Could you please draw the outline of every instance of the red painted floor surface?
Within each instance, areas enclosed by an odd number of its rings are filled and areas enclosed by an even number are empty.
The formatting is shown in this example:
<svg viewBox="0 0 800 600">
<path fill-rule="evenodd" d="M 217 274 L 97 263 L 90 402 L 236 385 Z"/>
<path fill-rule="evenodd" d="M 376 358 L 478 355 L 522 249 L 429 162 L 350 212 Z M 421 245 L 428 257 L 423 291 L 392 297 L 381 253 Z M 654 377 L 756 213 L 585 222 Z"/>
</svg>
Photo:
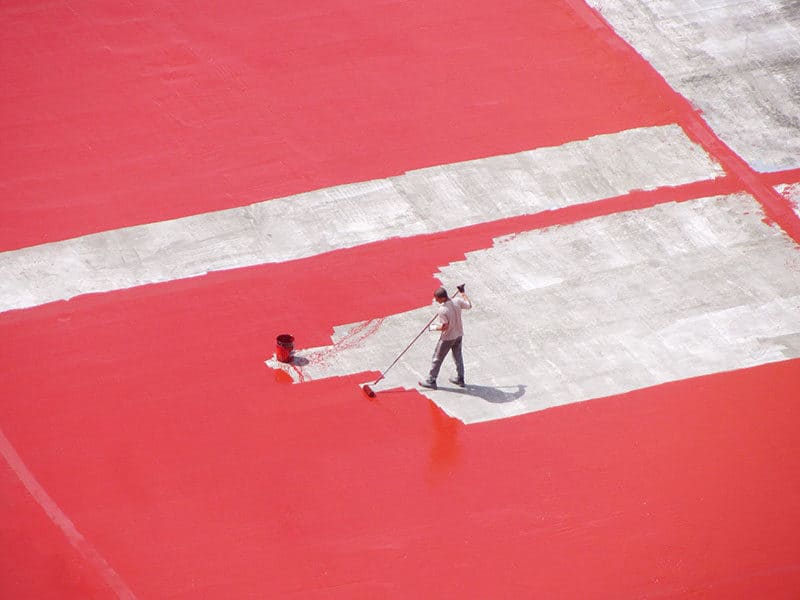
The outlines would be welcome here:
<svg viewBox="0 0 800 600">
<path fill-rule="evenodd" d="M 800 522 L 800 459 L 794 450 L 799 408 L 795 402 L 800 360 L 680 383 L 468 428 L 446 417 L 415 392 L 387 392 L 371 403 L 359 393 L 356 377 L 296 386 L 282 383 L 259 362 L 271 350 L 267 335 L 294 324 L 302 342 L 324 327 L 324 295 L 303 293 L 323 280 L 329 293 L 350 307 L 362 292 L 345 281 L 325 280 L 321 273 L 359 263 L 344 252 L 311 259 L 298 277 L 288 277 L 289 265 L 172 284 L 45 307 L 3 319 L 15 351 L 16 373 L 3 381 L 2 421 L 11 441 L 62 509 L 140 597 L 432 597 L 691 597 L 754 597 L 767 588 L 788 599 L 800 583 L 796 532 Z M 3 545 L 26 549 L 7 565 L 4 580 L 11 597 L 80 597 L 99 585 L 36 511 L 25 491 L 5 476 Z M 367 259 L 353 279 L 364 282 L 372 266 Z M 48 550 L 47 560 L 29 546 Z M 386 302 L 391 287 L 375 301 Z"/>
<path fill-rule="evenodd" d="M 543 224 L 528 217 L 419 239 L 378 243 L 291 263 L 239 270 L 0 315 L 0 425 L 28 467 L 63 512 L 140 598 L 474 598 L 795 597 L 800 585 L 800 462 L 796 450 L 798 360 L 693 380 L 469 428 L 449 419 L 416 392 L 387 392 L 368 402 L 357 387 L 368 375 L 290 386 L 264 366 L 276 334 L 290 330 L 304 347 L 327 343 L 333 326 L 410 309 L 428 300 L 436 268 L 490 242 L 504 227 Z M 9 28 L 2 74 L 14 84 L 3 93 L 0 236 L 5 249 L 112 227 L 236 205 L 321 186 L 391 174 L 411 168 L 562 142 L 598 133 L 689 118 L 685 109 L 638 57 L 609 41 L 563 3 L 436 3 L 377 3 L 369 8 L 306 2 L 261 15 L 236 5 L 140 4 L 137 10 L 100 3 L 88 9 L 34 5 L 0 11 Z M 0 598 L 113 598 L 101 572 L 87 564 L 5 465 L 0 484 L 0 551 Z M 704 194 L 743 186 L 740 166 L 721 181 L 684 188 Z M 619 210 L 662 199 L 659 193 L 618 199 Z"/>
</svg>

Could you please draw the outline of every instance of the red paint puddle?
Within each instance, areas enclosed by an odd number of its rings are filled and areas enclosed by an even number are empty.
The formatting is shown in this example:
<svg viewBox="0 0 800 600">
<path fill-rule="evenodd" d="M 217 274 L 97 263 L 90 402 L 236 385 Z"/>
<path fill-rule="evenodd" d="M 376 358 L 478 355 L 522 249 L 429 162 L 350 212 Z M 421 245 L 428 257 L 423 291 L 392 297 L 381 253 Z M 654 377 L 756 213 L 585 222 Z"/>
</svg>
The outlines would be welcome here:
<svg viewBox="0 0 800 600">
<path fill-rule="evenodd" d="M 283 369 L 274 369 L 274 373 L 275 381 L 278 383 L 290 384 L 294 382 L 292 376 Z"/>
<path fill-rule="evenodd" d="M 437 483 L 453 475 L 459 466 L 460 455 L 461 451 L 459 441 L 459 436 L 465 426 L 459 421 L 446 415 L 440 408 L 433 403 L 429 403 L 433 434 L 430 445 L 430 463 L 429 478 L 432 482 Z"/>
</svg>

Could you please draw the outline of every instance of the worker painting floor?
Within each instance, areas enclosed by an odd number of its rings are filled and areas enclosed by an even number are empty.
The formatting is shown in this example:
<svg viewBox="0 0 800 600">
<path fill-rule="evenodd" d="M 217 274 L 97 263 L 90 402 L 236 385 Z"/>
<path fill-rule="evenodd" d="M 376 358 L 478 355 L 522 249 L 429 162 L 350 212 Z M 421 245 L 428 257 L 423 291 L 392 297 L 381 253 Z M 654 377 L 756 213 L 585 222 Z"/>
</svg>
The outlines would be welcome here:
<svg viewBox="0 0 800 600">
<path fill-rule="evenodd" d="M 466 368 L 471 384 L 463 394 L 454 386 L 439 391 L 421 390 L 448 413 L 467 423 L 512 416 L 572 402 L 612 395 L 671 381 L 800 357 L 800 279 L 791 264 L 797 257 L 796 244 L 779 230 L 765 225 L 759 205 L 747 196 L 731 195 L 620 213 L 565 226 L 527 232 L 498 240 L 491 249 L 476 251 L 440 270 L 436 278 L 443 282 L 471 281 L 469 295 L 477 307 L 463 316 L 466 323 Z M 378 370 L 388 365 L 435 309 L 424 308 L 366 323 L 359 323 L 337 330 L 332 346 L 297 352 L 297 361 L 285 369 L 299 381 Z M 434 335 L 412 350 L 382 385 L 410 387 L 427 377 Z M 282 368 L 273 357 L 269 366 Z"/>
<path fill-rule="evenodd" d="M 0 150 L 0 598 L 795 598 L 800 587 L 800 455 L 798 445 L 800 361 L 800 15 L 795 2 L 592 0 L 461 2 L 214 3 L 6 2 L 1 8 Z M 430 318 L 432 290 L 464 282 L 476 307 L 465 314 L 467 389 L 445 383 L 452 365 L 445 362 L 437 392 L 415 388 L 428 369 L 436 334 L 424 333 L 366 399 L 359 385 L 375 380 Z M 294 335 L 295 362 L 275 361 L 277 335 Z"/>
</svg>

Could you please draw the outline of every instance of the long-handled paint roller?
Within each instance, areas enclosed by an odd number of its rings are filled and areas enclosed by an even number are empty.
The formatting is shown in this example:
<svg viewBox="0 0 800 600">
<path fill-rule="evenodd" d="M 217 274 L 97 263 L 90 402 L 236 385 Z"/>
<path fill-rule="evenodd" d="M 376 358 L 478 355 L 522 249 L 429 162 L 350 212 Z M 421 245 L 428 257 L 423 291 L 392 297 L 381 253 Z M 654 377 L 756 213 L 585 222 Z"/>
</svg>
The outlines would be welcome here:
<svg viewBox="0 0 800 600">
<path fill-rule="evenodd" d="M 374 398 L 376 394 L 372 387 L 385 378 L 386 374 L 425 332 L 428 331 L 434 320 L 439 316 L 437 312 L 421 331 L 417 335 L 395 359 L 380 375 L 371 385 L 365 383 L 361 388 L 364 394 L 369 398 Z M 462 283 L 457 288 L 459 293 L 463 293 L 466 285 Z"/>
</svg>

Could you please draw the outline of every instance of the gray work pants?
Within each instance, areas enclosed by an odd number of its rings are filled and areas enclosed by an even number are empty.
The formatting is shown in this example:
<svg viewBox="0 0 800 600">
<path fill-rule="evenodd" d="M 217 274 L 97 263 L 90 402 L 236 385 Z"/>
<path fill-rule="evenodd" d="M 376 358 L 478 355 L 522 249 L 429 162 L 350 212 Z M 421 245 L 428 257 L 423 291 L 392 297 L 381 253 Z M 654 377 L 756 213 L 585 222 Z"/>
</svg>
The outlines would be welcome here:
<svg viewBox="0 0 800 600">
<path fill-rule="evenodd" d="M 444 359 L 451 350 L 456 364 L 457 376 L 460 381 L 464 381 L 464 367 L 462 353 L 462 336 L 452 340 L 439 340 L 433 354 L 431 369 L 429 375 L 429 382 L 435 382 L 437 378 Z"/>
</svg>

